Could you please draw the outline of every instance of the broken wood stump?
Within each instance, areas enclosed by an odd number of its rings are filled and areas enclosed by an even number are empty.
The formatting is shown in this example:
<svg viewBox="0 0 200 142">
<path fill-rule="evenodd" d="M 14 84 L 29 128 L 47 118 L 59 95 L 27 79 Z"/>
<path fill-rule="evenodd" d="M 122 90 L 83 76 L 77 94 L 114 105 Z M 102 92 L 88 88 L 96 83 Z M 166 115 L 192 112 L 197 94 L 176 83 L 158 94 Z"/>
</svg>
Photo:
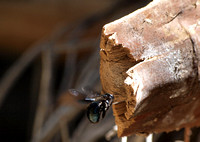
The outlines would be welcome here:
<svg viewBox="0 0 200 142">
<path fill-rule="evenodd" d="M 163 132 L 168 132 L 174 130 L 178 130 L 185 127 L 189 127 L 200 126 L 200 75 L 199 77 L 200 68 L 200 0 L 155 0 L 148 5 L 120 19 L 108 24 L 103 27 L 100 46 L 101 47 L 100 54 L 101 58 L 100 65 L 100 74 L 102 86 L 102 92 L 110 93 L 114 95 L 113 111 L 115 118 L 116 125 L 118 126 L 118 136 L 127 136 L 133 134 L 145 134 Z"/>
</svg>

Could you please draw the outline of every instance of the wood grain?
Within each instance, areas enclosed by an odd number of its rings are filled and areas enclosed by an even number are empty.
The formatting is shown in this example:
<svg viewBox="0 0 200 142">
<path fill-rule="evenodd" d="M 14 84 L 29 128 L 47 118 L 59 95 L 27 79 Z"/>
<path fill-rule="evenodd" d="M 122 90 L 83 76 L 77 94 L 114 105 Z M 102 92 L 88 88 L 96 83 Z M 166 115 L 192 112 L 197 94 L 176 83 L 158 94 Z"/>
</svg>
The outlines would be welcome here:
<svg viewBox="0 0 200 142">
<path fill-rule="evenodd" d="M 200 125 L 200 112 L 198 111 L 200 98 L 199 80 L 200 38 L 200 8 L 199 1 L 193 0 L 183 0 L 179 1 L 167 0 L 152 1 L 149 5 L 130 14 L 106 25 L 103 28 L 100 46 L 101 64 L 100 71 L 102 86 L 102 92 L 114 94 L 115 102 L 113 106 L 116 123 L 118 127 L 118 136 L 125 136 L 135 134 L 146 134 L 167 131 L 178 130 L 184 127 L 192 127 Z"/>
</svg>

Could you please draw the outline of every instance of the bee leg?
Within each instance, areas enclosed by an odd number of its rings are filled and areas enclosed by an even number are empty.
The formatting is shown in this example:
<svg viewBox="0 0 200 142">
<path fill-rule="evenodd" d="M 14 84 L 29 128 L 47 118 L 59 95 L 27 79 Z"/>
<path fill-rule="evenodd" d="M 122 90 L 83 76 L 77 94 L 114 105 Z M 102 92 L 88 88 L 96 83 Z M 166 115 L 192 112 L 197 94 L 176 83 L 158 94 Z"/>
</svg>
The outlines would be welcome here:
<svg viewBox="0 0 200 142">
<path fill-rule="evenodd" d="M 102 101 L 101 108 L 102 115 L 101 115 L 103 119 L 105 117 L 107 109 L 107 105 L 105 101 Z"/>
</svg>

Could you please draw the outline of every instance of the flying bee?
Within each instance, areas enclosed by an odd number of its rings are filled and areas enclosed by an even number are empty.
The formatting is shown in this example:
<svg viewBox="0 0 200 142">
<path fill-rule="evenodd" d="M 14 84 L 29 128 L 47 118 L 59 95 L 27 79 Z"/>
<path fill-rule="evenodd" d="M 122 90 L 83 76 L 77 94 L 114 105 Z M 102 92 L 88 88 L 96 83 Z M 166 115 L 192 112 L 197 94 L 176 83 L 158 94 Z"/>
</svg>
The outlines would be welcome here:
<svg viewBox="0 0 200 142">
<path fill-rule="evenodd" d="M 95 123 L 99 122 L 99 120 L 104 118 L 106 113 L 106 112 L 112 104 L 114 98 L 112 94 L 108 94 L 108 93 L 101 95 L 99 93 L 82 88 L 82 91 L 78 91 L 75 89 L 68 89 L 69 93 L 78 98 L 82 101 L 90 102 L 89 106 L 87 108 L 87 116 L 89 120 L 91 123 Z"/>
</svg>

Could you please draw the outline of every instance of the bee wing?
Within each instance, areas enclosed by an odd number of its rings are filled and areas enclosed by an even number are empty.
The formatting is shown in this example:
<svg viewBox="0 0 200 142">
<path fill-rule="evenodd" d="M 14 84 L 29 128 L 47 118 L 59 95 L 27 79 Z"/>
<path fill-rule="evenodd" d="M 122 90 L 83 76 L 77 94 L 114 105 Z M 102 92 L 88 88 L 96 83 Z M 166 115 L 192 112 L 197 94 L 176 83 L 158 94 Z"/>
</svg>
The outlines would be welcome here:
<svg viewBox="0 0 200 142">
<path fill-rule="evenodd" d="M 81 89 L 83 90 L 81 91 L 79 91 L 75 89 L 70 89 L 68 90 L 70 94 L 78 100 L 85 101 L 83 100 L 88 101 L 95 101 L 102 100 L 103 98 L 103 96 L 96 92 L 91 90 L 92 89 L 89 89 L 85 87 Z"/>
<path fill-rule="evenodd" d="M 68 89 L 69 94 L 78 100 L 83 101 L 84 101 L 87 96 L 86 94 L 82 92 L 75 89 Z"/>
<path fill-rule="evenodd" d="M 83 92 L 88 95 L 86 96 L 85 100 L 92 101 L 98 101 L 103 99 L 103 96 L 99 94 L 101 93 L 99 93 L 94 91 L 88 87 L 82 87 Z"/>
<path fill-rule="evenodd" d="M 89 87 L 82 87 L 82 91 L 86 94 L 88 94 L 90 96 L 96 97 L 101 95 L 99 93 L 94 91 Z"/>
</svg>

